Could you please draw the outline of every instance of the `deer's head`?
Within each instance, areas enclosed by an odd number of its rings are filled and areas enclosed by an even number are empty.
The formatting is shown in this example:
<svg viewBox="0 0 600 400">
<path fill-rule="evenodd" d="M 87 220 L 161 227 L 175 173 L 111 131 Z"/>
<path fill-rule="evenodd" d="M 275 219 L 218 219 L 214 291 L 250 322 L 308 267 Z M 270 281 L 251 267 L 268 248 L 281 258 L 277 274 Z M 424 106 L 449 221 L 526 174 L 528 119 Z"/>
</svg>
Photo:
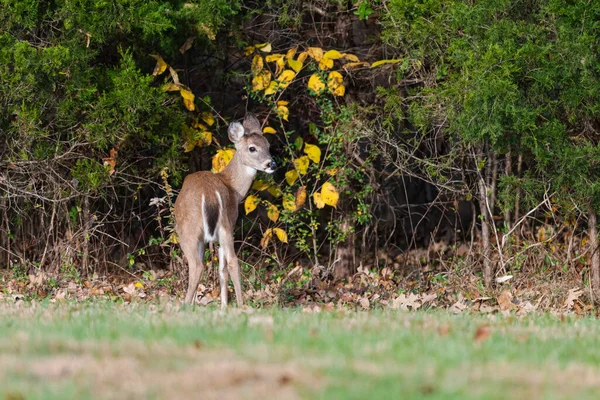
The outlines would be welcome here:
<svg viewBox="0 0 600 400">
<path fill-rule="evenodd" d="M 276 163 L 273 160 L 269 150 L 270 145 L 262 133 L 261 126 L 255 116 L 248 114 L 242 123 L 236 122 L 231 123 L 228 130 L 229 139 L 235 144 L 236 152 L 241 164 L 250 168 L 268 173 L 273 173 L 276 167 Z"/>
</svg>

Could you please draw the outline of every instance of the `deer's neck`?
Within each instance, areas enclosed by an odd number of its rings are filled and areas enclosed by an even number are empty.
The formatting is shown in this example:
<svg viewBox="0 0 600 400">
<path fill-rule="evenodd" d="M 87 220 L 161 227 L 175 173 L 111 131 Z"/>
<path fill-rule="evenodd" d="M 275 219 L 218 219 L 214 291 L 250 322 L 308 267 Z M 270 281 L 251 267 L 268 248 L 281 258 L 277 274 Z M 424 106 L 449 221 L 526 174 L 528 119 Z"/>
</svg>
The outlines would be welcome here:
<svg viewBox="0 0 600 400">
<path fill-rule="evenodd" d="M 256 174 L 256 169 L 246 166 L 241 163 L 237 153 L 236 153 L 228 165 L 223 171 L 219 173 L 225 183 L 229 186 L 236 197 L 236 202 L 239 203 L 244 199 L 251 185 Z"/>
</svg>

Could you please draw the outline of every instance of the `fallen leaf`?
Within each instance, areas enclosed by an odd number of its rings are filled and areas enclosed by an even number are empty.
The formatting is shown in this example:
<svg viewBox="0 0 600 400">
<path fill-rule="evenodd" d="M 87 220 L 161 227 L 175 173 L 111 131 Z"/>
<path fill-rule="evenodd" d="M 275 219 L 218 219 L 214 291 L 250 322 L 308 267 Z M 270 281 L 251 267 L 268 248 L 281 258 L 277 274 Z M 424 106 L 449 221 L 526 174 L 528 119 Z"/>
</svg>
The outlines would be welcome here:
<svg viewBox="0 0 600 400">
<path fill-rule="evenodd" d="M 360 304 L 363 309 L 368 310 L 370 307 L 370 302 L 368 298 L 366 297 L 362 297 L 360 300 Z"/>
<path fill-rule="evenodd" d="M 513 275 L 507 275 L 500 277 L 496 278 L 496 282 L 499 283 L 503 283 L 513 278 Z"/>
<path fill-rule="evenodd" d="M 497 301 L 501 311 L 505 311 L 510 310 L 514 308 L 516 308 L 516 306 L 512 301 L 513 296 L 511 292 L 508 290 L 504 290 L 498 297 Z"/>
<path fill-rule="evenodd" d="M 579 298 L 583 293 L 583 291 L 578 288 L 573 288 L 568 291 L 568 295 L 567 298 L 564 303 L 564 306 L 567 311 L 570 311 L 573 307 L 574 304 Z"/>
<path fill-rule="evenodd" d="M 491 335 L 491 328 L 489 324 L 485 324 L 478 327 L 477 328 L 474 335 L 474 342 L 479 343 L 480 343 L 488 339 Z"/>
</svg>

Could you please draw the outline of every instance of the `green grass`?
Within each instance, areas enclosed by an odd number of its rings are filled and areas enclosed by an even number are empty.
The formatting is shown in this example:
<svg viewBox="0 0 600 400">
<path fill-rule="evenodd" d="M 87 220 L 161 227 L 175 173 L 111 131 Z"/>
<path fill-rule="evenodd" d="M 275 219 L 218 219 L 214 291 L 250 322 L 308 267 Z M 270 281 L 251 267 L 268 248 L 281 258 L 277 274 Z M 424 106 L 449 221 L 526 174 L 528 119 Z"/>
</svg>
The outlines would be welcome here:
<svg viewBox="0 0 600 400">
<path fill-rule="evenodd" d="M 206 308 L 189 309 L 166 305 L 96 303 L 58 305 L 0 304 L 0 399 L 179 398 L 236 399 L 240 398 L 409 399 L 528 399 L 597 398 L 600 391 L 600 321 L 588 318 L 560 318 L 547 315 L 530 316 L 523 318 L 469 314 L 452 315 L 442 311 L 410 313 L 393 311 L 304 313 L 296 309 L 271 309 L 247 313 L 232 309 L 225 313 Z M 476 340 L 477 329 L 488 324 L 490 335 Z"/>
</svg>

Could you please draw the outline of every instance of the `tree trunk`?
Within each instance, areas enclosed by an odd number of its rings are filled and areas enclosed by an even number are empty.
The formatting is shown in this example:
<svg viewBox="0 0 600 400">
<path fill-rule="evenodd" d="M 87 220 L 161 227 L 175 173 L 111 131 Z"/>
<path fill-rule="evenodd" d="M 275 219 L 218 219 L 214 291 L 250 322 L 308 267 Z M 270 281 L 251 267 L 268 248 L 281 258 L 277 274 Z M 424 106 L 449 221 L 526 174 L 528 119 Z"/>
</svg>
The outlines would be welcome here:
<svg viewBox="0 0 600 400">
<path fill-rule="evenodd" d="M 588 213 L 588 219 L 589 239 L 591 251 L 591 282 L 596 303 L 600 297 L 600 253 L 598 250 L 598 241 L 597 218 L 597 214 L 590 202 Z"/>
<path fill-rule="evenodd" d="M 345 212 L 339 229 L 345 234 L 346 238 L 345 240 L 337 245 L 335 261 L 333 274 L 335 279 L 343 279 L 352 275 L 356 272 L 355 251 L 355 235 L 353 227 L 352 216 Z"/>
<path fill-rule="evenodd" d="M 506 161 L 505 168 L 505 176 L 509 176 L 512 175 L 512 161 L 511 159 L 512 155 L 510 151 L 506 154 L 505 163 Z M 511 217 L 511 213 L 509 208 L 505 203 L 504 208 L 505 208 L 504 215 L 504 221 L 507 229 L 509 232 L 512 226 Z"/>
<path fill-rule="evenodd" d="M 481 231 L 482 239 L 482 249 L 484 281 L 486 287 L 490 288 L 492 284 L 492 280 L 494 272 L 492 262 L 490 258 L 491 253 L 490 242 L 490 235 L 491 231 L 490 229 L 491 217 L 488 211 L 488 201 L 489 201 L 486 182 L 484 177 L 480 177 L 479 182 L 479 188 L 480 206 L 482 218 L 482 227 Z"/>
</svg>

